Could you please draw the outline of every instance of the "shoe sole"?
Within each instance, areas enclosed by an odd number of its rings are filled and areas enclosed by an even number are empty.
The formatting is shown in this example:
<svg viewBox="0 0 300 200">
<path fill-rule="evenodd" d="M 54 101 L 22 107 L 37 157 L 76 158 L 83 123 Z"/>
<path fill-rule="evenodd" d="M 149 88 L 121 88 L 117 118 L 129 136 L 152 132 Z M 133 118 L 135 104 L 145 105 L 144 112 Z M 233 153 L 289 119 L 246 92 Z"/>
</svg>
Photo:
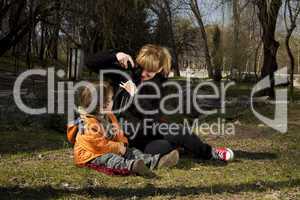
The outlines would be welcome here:
<svg viewBox="0 0 300 200">
<path fill-rule="evenodd" d="M 175 150 L 171 151 L 171 152 L 167 154 L 162 157 L 161 158 L 157 166 L 157 168 L 170 168 L 176 165 L 177 165 L 177 164 L 179 160 L 179 154 L 178 150 Z"/>
<path fill-rule="evenodd" d="M 231 149 L 227 148 L 226 148 L 230 155 L 229 159 L 225 161 L 232 161 L 234 158 L 234 153 Z"/>
<path fill-rule="evenodd" d="M 146 177 L 152 178 L 156 176 L 146 165 L 145 167 L 144 161 L 140 160 L 136 160 L 138 161 L 134 161 L 136 162 L 134 163 L 133 164 L 132 172 L 136 173 L 138 175 Z"/>
</svg>

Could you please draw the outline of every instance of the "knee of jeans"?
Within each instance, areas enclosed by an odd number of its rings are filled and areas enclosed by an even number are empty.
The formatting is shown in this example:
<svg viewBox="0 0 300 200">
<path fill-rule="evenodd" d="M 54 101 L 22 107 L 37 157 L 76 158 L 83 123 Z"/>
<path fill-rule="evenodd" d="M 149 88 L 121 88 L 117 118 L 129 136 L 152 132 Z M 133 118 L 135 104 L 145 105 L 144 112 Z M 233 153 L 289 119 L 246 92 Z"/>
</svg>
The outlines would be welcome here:
<svg viewBox="0 0 300 200">
<path fill-rule="evenodd" d="M 157 154 L 163 155 L 168 153 L 174 149 L 174 146 L 167 140 L 157 140 L 150 142 L 145 148 L 144 152 L 148 154 L 154 155 Z"/>
</svg>

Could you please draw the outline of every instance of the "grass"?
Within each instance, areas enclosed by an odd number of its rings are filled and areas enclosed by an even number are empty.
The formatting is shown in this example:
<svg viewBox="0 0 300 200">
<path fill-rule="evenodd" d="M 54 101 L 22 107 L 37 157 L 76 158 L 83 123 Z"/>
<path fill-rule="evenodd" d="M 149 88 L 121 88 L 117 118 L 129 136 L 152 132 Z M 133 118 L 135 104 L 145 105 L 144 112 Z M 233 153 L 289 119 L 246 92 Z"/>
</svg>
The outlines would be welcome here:
<svg viewBox="0 0 300 200">
<path fill-rule="evenodd" d="M 228 146 L 235 150 L 236 161 L 227 164 L 218 162 L 196 160 L 186 156 L 182 157 L 177 167 L 173 169 L 162 169 L 156 171 L 158 178 L 150 179 L 134 176 L 122 177 L 105 175 L 89 169 L 76 167 L 73 163 L 72 148 L 66 141 L 65 134 L 47 130 L 41 130 L 20 126 L 12 128 L 0 125 L 1 130 L 0 151 L 0 193 L 1 199 L 133 199 L 232 199 L 261 199 L 266 200 L 289 199 L 300 199 L 300 136 L 299 132 L 300 120 L 300 103 L 290 103 L 289 107 L 288 132 L 284 134 L 277 132 L 263 125 L 252 113 L 249 109 L 231 111 L 231 114 L 223 116 L 227 122 L 239 122 L 235 127 L 235 136 L 203 136 L 206 142 L 215 146 Z M 248 85 L 239 85 L 231 90 L 229 96 L 237 96 L 243 92 L 249 93 Z M 260 112 L 268 116 L 272 116 L 273 108 L 270 104 L 256 107 Z M 207 118 L 207 122 L 214 122 L 219 115 Z M 170 117 L 174 121 L 179 121 L 180 116 Z"/>
<path fill-rule="evenodd" d="M 135 199 L 139 198 L 152 199 L 295 199 L 300 198 L 300 151 L 299 142 L 300 106 L 296 104 L 290 106 L 289 119 L 290 124 L 288 133 L 284 134 L 277 133 L 266 127 L 257 126 L 258 122 L 250 114 L 247 121 L 240 119 L 241 123 L 235 136 L 217 137 L 206 137 L 206 141 L 217 146 L 227 145 L 235 149 L 236 159 L 233 163 L 226 164 L 209 161 L 202 162 L 184 157 L 175 169 L 169 170 L 165 169 L 156 171 L 160 178 L 150 180 L 135 176 L 123 177 L 113 177 L 104 175 L 92 170 L 74 167 L 72 160 L 72 149 L 66 142 L 64 134 L 43 130 L 28 129 L 13 131 L 2 131 L 0 145 L 1 158 L 0 163 L 0 191 L 1 199 L 87 199 L 91 198 L 116 199 Z"/>
</svg>

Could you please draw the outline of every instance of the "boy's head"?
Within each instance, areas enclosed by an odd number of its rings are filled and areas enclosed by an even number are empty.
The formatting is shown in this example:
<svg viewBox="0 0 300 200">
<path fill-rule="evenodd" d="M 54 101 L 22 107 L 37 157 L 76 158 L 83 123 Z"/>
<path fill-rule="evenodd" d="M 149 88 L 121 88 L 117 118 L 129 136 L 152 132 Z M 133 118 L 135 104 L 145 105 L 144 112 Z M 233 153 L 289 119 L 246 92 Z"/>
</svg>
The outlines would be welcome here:
<svg viewBox="0 0 300 200">
<path fill-rule="evenodd" d="M 143 70 L 141 77 L 142 80 L 149 80 L 153 78 L 156 74 L 162 72 L 167 77 L 171 69 L 171 59 L 172 61 L 171 55 L 168 49 L 167 48 L 156 45 L 151 44 L 147 44 L 141 48 L 137 56 L 136 61 L 137 63 Z"/>
<path fill-rule="evenodd" d="M 99 82 L 94 82 L 93 84 L 96 90 L 98 99 L 97 100 L 97 105 L 95 109 L 94 108 L 92 112 L 89 113 L 93 113 L 98 114 L 102 112 L 108 112 L 112 110 L 113 102 L 113 89 L 109 83 L 107 82 L 101 81 Z M 84 86 L 80 92 L 79 100 L 79 104 L 82 108 L 87 109 L 90 105 L 92 102 L 93 94 L 92 96 L 92 91 L 89 87 L 85 87 Z"/>
</svg>

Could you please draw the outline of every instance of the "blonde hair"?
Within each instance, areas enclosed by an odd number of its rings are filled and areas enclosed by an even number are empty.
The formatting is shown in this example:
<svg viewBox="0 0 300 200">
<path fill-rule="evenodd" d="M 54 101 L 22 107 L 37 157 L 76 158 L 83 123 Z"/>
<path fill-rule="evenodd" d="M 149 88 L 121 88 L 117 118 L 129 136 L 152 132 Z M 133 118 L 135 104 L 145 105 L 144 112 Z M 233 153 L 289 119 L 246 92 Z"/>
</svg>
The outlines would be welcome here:
<svg viewBox="0 0 300 200">
<path fill-rule="evenodd" d="M 141 48 L 137 56 L 136 61 L 138 65 L 142 68 L 150 72 L 157 72 L 162 69 L 162 73 L 167 77 L 171 69 L 171 62 L 172 58 L 170 53 L 168 49 L 164 47 L 158 46 L 160 45 L 147 44 Z"/>
</svg>

